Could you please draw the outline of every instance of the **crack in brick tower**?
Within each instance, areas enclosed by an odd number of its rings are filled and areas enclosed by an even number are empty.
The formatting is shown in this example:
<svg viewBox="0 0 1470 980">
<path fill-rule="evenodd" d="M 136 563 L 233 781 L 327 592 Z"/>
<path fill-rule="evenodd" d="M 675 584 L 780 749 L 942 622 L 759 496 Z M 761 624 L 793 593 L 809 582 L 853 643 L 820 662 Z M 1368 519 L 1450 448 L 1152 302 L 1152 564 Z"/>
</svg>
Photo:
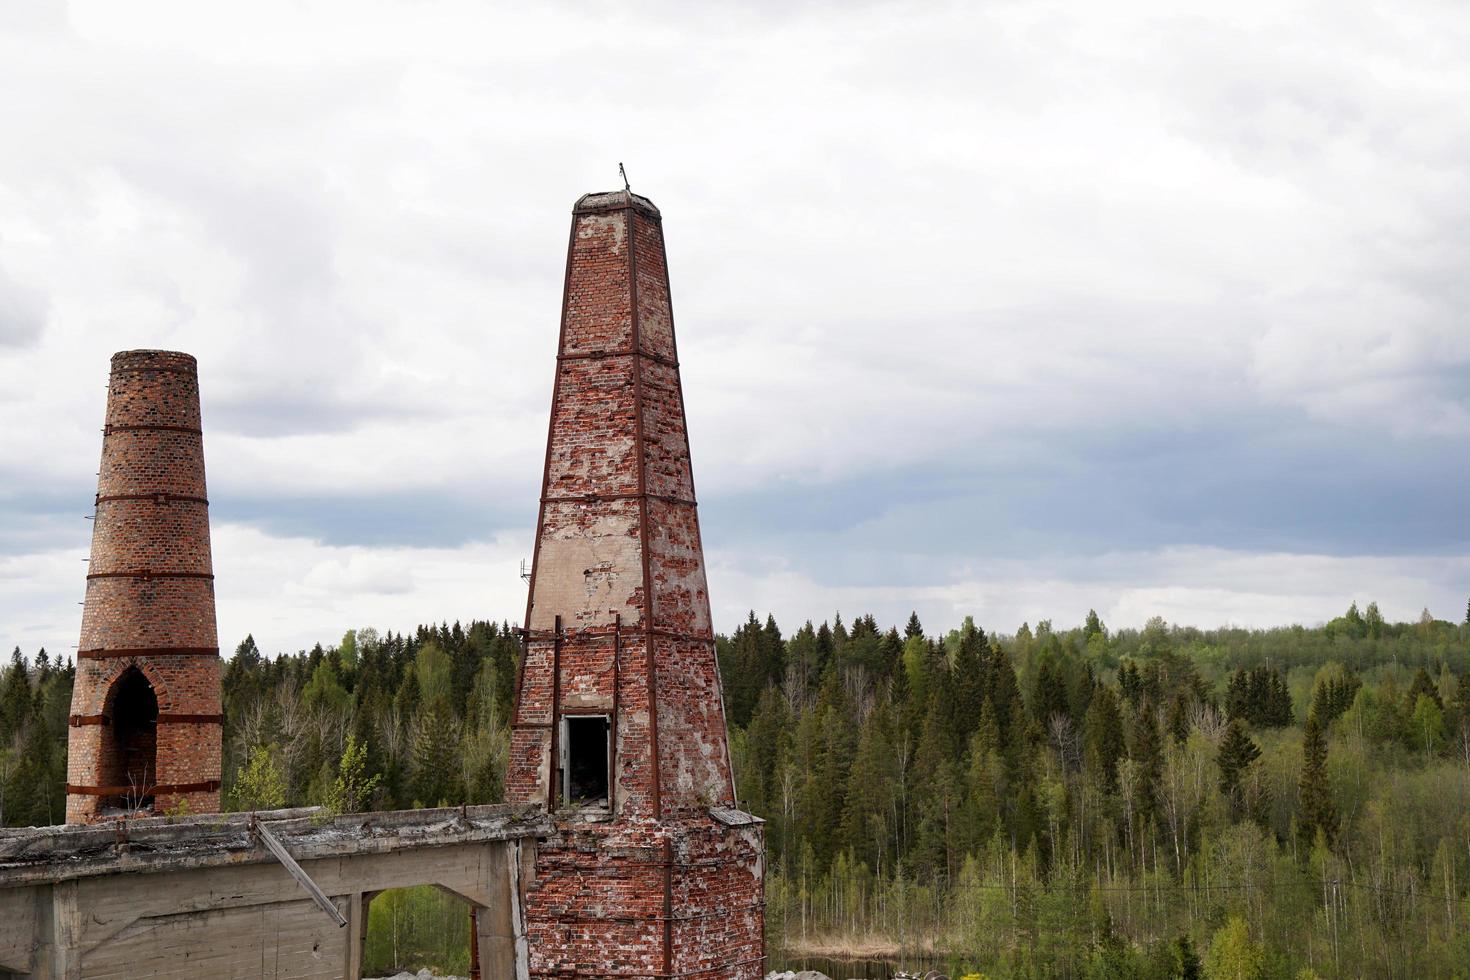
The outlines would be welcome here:
<svg viewBox="0 0 1470 980">
<path fill-rule="evenodd" d="M 693 486 L 660 211 L 650 201 L 627 191 L 585 195 L 573 210 L 552 410 L 507 777 L 507 800 L 540 804 L 555 815 L 556 834 L 539 849 L 525 907 L 531 977 L 755 978 L 763 975 L 763 839 L 761 822 L 737 810 Z"/>
<path fill-rule="evenodd" d="M 66 817 L 68 823 L 88 823 L 113 813 L 155 811 L 218 812 L 220 805 L 221 687 L 196 359 L 184 353 L 140 350 L 117 353 L 112 359 L 91 552 L 70 717 Z"/>
</svg>

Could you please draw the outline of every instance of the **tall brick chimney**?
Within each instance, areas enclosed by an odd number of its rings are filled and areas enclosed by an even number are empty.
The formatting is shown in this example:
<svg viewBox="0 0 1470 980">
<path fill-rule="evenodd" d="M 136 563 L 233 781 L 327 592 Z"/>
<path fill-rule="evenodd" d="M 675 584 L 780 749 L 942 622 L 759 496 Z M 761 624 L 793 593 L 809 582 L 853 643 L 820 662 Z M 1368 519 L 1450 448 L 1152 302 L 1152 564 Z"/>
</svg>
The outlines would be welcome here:
<svg viewBox="0 0 1470 980">
<path fill-rule="evenodd" d="M 554 813 L 558 834 L 539 848 L 525 906 L 532 976 L 756 978 L 763 975 L 762 822 L 737 810 L 691 472 L 660 212 L 649 200 L 627 192 L 585 195 L 574 206 L 551 417 L 507 784 L 508 799 L 539 804 Z"/>
<path fill-rule="evenodd" d="M 112 359 L 90 562 L 70 719 L 66 814 L 68 823 L 83 823 L 126 812 L 187 810 L 194 813 L 219 811 L 221 754 L 221 687 L 196 359 L 184 353 L 142 350 L 117 353 Z"/>
</svg>

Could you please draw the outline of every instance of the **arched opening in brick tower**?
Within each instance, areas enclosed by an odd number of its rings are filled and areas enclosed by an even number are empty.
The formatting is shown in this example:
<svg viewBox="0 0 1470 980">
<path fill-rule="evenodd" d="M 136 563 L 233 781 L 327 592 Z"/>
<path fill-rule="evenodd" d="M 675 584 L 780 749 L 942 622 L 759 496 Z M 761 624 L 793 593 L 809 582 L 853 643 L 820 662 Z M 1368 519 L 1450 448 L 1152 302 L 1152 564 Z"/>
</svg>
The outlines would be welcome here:
<svg viewBox="0 0 1470 980">
<path fill-rule="evenodd" d="M 108 695 L 109 708 L 107 712 L 111 737 L 104 739 L 103 777 L 106 785 L 122 788 L 122 793 L 104 799 L 104 806 L 134 809 L 149 806 L 153 801 L 153 788 L 157 783 L 157 746 L 158 698 L 153 686 L 137 667 L 128 667 L 114 683 Z"/>
</svg>

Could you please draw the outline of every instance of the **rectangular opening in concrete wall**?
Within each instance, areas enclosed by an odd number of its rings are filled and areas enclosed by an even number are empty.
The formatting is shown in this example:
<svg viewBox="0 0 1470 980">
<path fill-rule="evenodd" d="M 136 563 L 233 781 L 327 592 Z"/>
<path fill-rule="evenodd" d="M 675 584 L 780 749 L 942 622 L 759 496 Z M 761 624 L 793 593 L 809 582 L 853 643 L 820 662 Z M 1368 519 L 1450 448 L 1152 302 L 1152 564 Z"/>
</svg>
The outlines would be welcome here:
<svg viewBox="0 0 1470 980">
<path fill-rule="evenodd" d="M 562 723 L 562 751 L 563 799 L 570 804 L 607 804 L 608 798 L 610 760 L 609 715 L 564 716 Z"/>
<path fill-rule="evenodd" d="M 367 909 L 367 926 L 363 939 L 362 977 L 391 978 L 426 970 L 433 976 L 462 977 L 470 973 L 472 950 L 470 904 L 459 896 L 431 885 L 391 889 L 371 895 Z"/>
</svg>

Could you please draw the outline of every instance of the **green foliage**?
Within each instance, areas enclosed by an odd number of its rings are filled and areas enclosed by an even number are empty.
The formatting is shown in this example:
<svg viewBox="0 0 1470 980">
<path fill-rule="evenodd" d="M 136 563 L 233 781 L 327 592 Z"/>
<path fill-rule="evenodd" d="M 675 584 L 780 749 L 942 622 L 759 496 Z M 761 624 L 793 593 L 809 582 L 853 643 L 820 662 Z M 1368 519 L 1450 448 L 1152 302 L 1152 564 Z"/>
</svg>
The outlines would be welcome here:
<svg viewBox="0 0 1470 980">
<path fill-rule="evenodd" d="M 1368 612 L 1324 628 L 1201 631 L 1153 619 L 1142 630 L 1040 623 L 1004 637 L 968 620 L 932 639 L 913 615 L 903 630 L 882 628 L 871 616 L 804 624 L 787 640 L 770 617 L 750 616 L 733 637 L 716 639 L 725 688 L 750 700 L 730 714 L 732 759 L 742 807 L 766 819 L 768 925 L 772 937 L 879 933 L 907 949 L 936 946 L 995 977 L 1204 976 L 1196 950 L 1208 951 L 1211 970 L 1258 956 L 1263 976 L 1287 978 L 1309 965 L 1324 977 L 1454 975 L 1445 965 L 1470 959 L 1470 629 L 1434 620 L 1391 624 Z M 267 658 L 248 636 L 224 668 L 226 797 L 232 807 L 327 804 L 349 810 L 502 799 L 519 641 L 503 623 L 423 626 L 409 634 L 348 631 L 338 646 Z M 62 818 L 71 667 L 15 654 L 0 676 L 0 720 L 12 733 L 0 746 L 0 821 L 51 823 Z M 414 949 L 411 900 L 383 897 L 374 910 L 402 951 Z M 440 907 L 434 928 L 463 936 L 461 908 Z M 388 954 L 378 973 L 409 965 Z"/>
<path fill-rule="evenodd" d="M 247 764 L 236 777 L 234 788 L 236 809 L 253 811 L 279 809 L 285 806 L 287 795 L 286 781 L 278 760 L 279 752 L 275 745 L 261 745 L 253 748 Z"/>
<path fill-rule="evenodd" d="M 1210 980 L 1260 980 L 1266 965 L 1264 952 L 1259 944 L 1252 940 L 1245 920 L 1239 916 L 1231 916 L 1226 923 L 1214 934 L 1206 961 L 1206 972 Z"/>
<path fill-rule="evenodd" d="M 1226 693 L 1226 712 L 1230 719 L 1243 719 L 1258 728 L 1288 726 L 1294 721 L 1292 699 L 1283 675 L 1274 667 L 1259 666 L 1249 669 L 1238 669 L 1231 677 Z"/>
<path fill-rule="evenodd" d="M 432 886 L 385 890 L 373 898 L 368 909 L 368 925 L 364 953 L 363 976 L 388 976 L 402 971 L 415 972 L 426 968 L 437 975 L 467 975 L 470 963 L 469 936 L 470 910 L 467 903 Z"/>
<path fill-rule="evenodd" d="M 358 743 L 354 733 L 349 732 L 339 764 L 337 774 L 328 807 L 333 813 L 353 813 L 361 811 L 382 779 L 381 773 L 368 774 L 367 745 Z"/>
<path fill-rule="evenodd" d="M 415 657 L 413 674 L 419 694 L 419 703 L 430 711 L 448 711 L 451 705 L 452 677 L 452 661 L 437 642 L 431 640 L 420 647 Z"/>
<path fill-rule="evenodd" d="M 1217 765 L 1220 774 L 1219 789 L 1230 807 L 1232 816 L 1237 817 L 1245 811 L 1242 780 L 1247 768 L 1261 756 L 1260 749 L 1247 733 L 1244 724 L 1239 718 L 1229 723 L 1217 755 Z"/>
<path fill-rule="evenodd" d="M 317 708 L 334 713 L 345 713 L 350 706 L 351 697 L 341 683 L 337 669 L 331 659 L 324 658 L 317 665 L 303 691 L 302 699 L 309 708 Z"/>
<path fill-rule="evenodd" d="M 1336 664 L 1328 664 L 1319 670 L 1314 685 L 1310 713 L 1316 716 L 1321 724 L 1328 725 L 1344 714 L 1352 705 L 1362 684 L 1355 673 Z"/>
<path fill-rule="evenodd" d="M 1328 749 L 1325 736 L 1315 717 L 1309 717 L 1303 736 L 1303 761 L 1299 785 L 1300 801 L 1300 812 L 1298 820 L 1298 835 L 1303 852 L 1311 851 L 1319 834 L 1330 844 L 1335 839 L 1338 828 L 1338 818 L 1329 783 L 1327 764 Z"/>
</svg>

